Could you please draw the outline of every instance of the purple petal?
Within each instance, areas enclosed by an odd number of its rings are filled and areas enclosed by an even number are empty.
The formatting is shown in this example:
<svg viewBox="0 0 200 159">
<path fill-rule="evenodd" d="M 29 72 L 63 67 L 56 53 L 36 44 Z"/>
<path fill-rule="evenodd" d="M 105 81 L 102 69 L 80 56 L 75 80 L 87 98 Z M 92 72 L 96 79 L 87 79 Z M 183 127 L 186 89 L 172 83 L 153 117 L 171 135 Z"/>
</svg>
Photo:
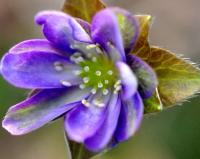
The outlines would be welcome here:
<svg viewBox="0 0 200 159">
<path fill-rule="evenodd" d="M 119 143 L 120 142 L 126 140 L 130 137 L 136 132 L 139 127 L 142 120 L 143 114 L 143 102 L 139 94 L 140 93 L 136 93 L 132 98 L 126 101 L 123 101 L 122 104 L 119 120 L 117 128 L 115 133 L 115 137 Z"/>
<path fill-rule="evenodd" d="M 121 32 L 124 46 L 126 54 L 130 52 L 133 48 L 135 44 L 139 34 L 139 27 L 138 22 L 136 18 L 137 17 L 134 17 L 132 13 L 130 13 L 127 11 L 123 9 L 116 7 L 112 7 L 111 9 L 115 14 L 118 20 L 118 24 Z"/>
<path fill-rule="evenodd" d="M 131 68 L 134 73 L 135 73 L 138 78 L 139 90 L 139 92 L 142 98 L 146 99 L 152 96 L 155 91 L 158 84 L 157 78 L 155 73 L 151 67 L 149 65 L 139 58 L 133 55 L 128 55 L 127 58 L 127 62 Z"/>
<path fill-rule="evenodd" d="M 77 21 L 90 36 L 91 32 L 91 26 L 89 22 L 88 24 L 88 22 L 78 18 L 76 18 Z"/>
<path fill-rule="evenodd" d="M 27 40 L 20 43 L 16 45 L 9 50 L 9 53 L 17 54 L 22 53 L 34 51 L 45 52 L 61 54 L 59 50 L 54 47 L 48 40 L 44 39 L 33 39 L 31 40 Z"/>
<path fill-rule="evenodd" d="M 91 95 L 87 100 L 90 104 L 90 106 L 88 107 L 84 106 L 86 105 L 81 104 L 77 107 L 65 115 L 65 129 L 70 139 L 80 143 L 84 142 L 85 139 L 93 135 L 98 129 L 100 127 L 106 116 L 105 117 L 106 109 L 106 105 L 108 104 L 110 97 L 110 95 L 104 96 L 99 96 L 100 94 L 98 93 L 94 95 Z M 101 103 L 105 105 L 102 107 L 100 107 L 96 105 L 96 101 L 101 101 L 99 100 L 103 101 Z"/>
<path fill-rule="evenodd" d="M 75 19 L 68 15 L 62 12 L 56 11 L 42 11 L 37 14 L 35 18 L 36 23 L 40 24 L 38 25 L 43 25 L 43 32 L 47 39 L 53 43 L 59 48 L 66 51 L 70 52 L 74 52 L 74 51 L 70 46 L 76 42 L 82 42 L 91 43 L 91 41 L 90 37 L 87 33 L 82 27 Z"/>
<path fill-rule="evenodd" d="M 54 53 L 32 51 L 30 52 L 15 54 L 8 53 L 2 58 L 0 69 L 3 76 L 7 81 L 14 85 L 18 87 L 27 88 L 60 88 L 64 86 L 64 85 L 67 86 L 76 85 L 80 83 L 80 78 L 75 75 L 74 71 L 78 70 L 80 68 L 74 64 L 73 64 L 67 60 L 67 58 L 58 54 L 54 54 Z"/>
<path fill-rule="evenodd" d="M 96 14 L 93 19 L 92 24 L 92 29 L 91 27 L 92 34 L 91 32 L 93 40 L 98 43 L 108 52 L 109 52 L 110 48 L 110 44 L 115 46 L 114 47 L 118 50 L 116 53 L 116 54 L 120 54 L 121 59 L 124 60 L 125 60 L 125 55 L 122 38 L 119 27 L 117 18 L 111 9 L 104 9 Z M 118 56 L 120 55 L 115 55 Z"/>
<path fill-rule="evenodd" d="M 41 127 L 47 123 L 58 117 L 69 110 L 76 106 L 78 101 L 79 101 L 84 98 L 88 95 L 88 92 L 78 89 L 80 88 L 73 88 L 57 89 L 53 89 L 43 90 L 24 101 L 10 108 L 5 117 L 2 124 L 4 128 L 12 134 L 15 135 L 22 135 L 30 132 Z"/>
<path fill-rule="evenodd" d="M 97 130 L 95 134 L 87 139 L 86 139 L 84 143 L 87 148 L 91 151 L 96 152 L 103 150 L 109 143 L 111 140 L 117 125 L 119 115 L 121 106 L 121 101 L 118 97 L 118 95 L 113 95 L 112 99 L 111 99 L 107 109 L 108 109 L 105 115 L 106 117 L 105 121 L 102 123 L 101 127 Z"/>
<path fill-rule="evenodd" d="M 89 108 L 81 104 L 80 105 L 68 113 L 66 114 L 65 121 L 65 129 L 70 139 L 80 143 L 84 141 L 87 138 L 94 134 L 104 120 L 105 118 L 105 108 L 101 108 L 94 105 L 94 104 L 89 107 Z"/>
<path fill-rule="evenodd" d="M 134 95 L 137 91 L 138 87 L 138 83 L 136 77 L 129 66 L 126 64 L 122 62 L 117 62 L 116 65 L 118 69 L 122 83 L 123 89 L 123 97 L 124 99 L 128 99 Z"/>
</svg>

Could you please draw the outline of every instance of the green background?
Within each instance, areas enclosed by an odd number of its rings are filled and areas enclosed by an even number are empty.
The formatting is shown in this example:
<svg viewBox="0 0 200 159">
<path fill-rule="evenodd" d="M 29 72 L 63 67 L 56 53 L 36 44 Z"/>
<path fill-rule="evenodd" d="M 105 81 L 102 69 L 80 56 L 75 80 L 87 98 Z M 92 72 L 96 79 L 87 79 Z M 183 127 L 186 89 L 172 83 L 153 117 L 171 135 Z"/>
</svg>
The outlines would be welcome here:
<svg viewBox="0 0 200 159">
<path fill-rule="evenodd" d="M 131 138 L 128 142 L 122 143 L 115 149 L 101 157 L 99 159 L 200 159 L 200 106 L 199 97 L 195 97 L 181 105 L 168 109 L 156 114 L 146 115 L 140 129 L 135 136 Z M 171 0 L 167 1 L 157 0 L 120 0 L 106 1 L 109 5 L 118 5 L 136 13 L 152 14 L 155 17 L 154 24 L 151 30 L 151 43 L 167 48 L 179 53 L 183 54 L 187 57 L 191 57 L 193 61 L 200 62 L 200 49 L 199 45 L 200 41 L 200 30 L 199 10 L 200 2 L 197 0 Z M 61 119 L 34 132 L 24 136 L 12 136 L 0 127 L 0 159 L 67 159 L 63 134 L 63 130 L 62 119 Z M 47 0 L 38 0 L 32 1 L 20 0 L 16 1 L 8 0 L 0 0 L 0 57 L 13 45 L 20 41 L 32 38 L 41 37 L 40 31 L 39 27 L 35 26 L 33 21 L 33 17 L 36 12 L 43 9 L 57 9 L 61 8 L 63 1 Z M 2 119 L 9 107 L 24 99 L 29 91 L 27 90 L 17 89 L 7 83 L 0 76 L 0 118 Z"/>
</svg>

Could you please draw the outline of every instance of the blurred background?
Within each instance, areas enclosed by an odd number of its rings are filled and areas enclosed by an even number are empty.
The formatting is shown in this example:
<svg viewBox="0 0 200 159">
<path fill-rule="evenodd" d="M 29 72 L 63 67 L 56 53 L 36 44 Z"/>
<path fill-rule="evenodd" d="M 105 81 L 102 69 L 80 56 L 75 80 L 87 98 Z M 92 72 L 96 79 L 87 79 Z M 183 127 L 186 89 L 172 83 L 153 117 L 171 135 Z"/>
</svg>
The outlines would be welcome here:
<svg viewBox="0 0 200 159">
<path fill-rule="evenodd" d="M 182 105 L 171 108 L 157 114 L 145 116 L 141 128 L 136 135 L 127 142 L 120 144 L 117 148 L 106 154 L 96 158 L 101 159 L 200 159 L 200 153 L 200 97 L 196 97 Z M 200 9 L 200 0 L 170 0 L 166 1 L 162 0 L 105 0 L 105 2 L 111 6 L 117 5 L 127 9 L 136 14 L 150 14 L 154 17 L 154 22 L 151 31 L 150 40 L 151 44 L 158 45 L 191 58 L 195 63 L 200 63 Z M 50 124 L 34 132 L 24 136 L 14 137 L 9 134 L 0 127 L 0 159 L 67 159 L 63 134 L 63 129 L 62 120 L 57 120 L 54 124 Z M 0 0 L 0 57 L 13 45 L 21 41 L 28 39 L 42 37 L 39 27 L 34 24 L 34 16 L 37 11 L 47 9 L 54 9 L 59 10 L 62 6 L 64 0 L 34 0 L 30 1 L 24 0 Z M 8 107 L 22 100 L 26 97 L 28 91 L 14 88 L 7 83 L 0 77 L 0 120 L 4 116 Z"/>
</svg>

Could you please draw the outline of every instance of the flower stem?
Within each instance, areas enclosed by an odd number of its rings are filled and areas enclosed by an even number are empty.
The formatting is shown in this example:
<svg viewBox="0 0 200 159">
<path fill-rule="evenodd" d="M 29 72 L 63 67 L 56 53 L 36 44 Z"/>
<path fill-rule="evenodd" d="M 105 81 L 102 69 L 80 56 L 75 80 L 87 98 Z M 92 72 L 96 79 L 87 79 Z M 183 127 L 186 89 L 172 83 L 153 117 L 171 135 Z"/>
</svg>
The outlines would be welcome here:
<svg viewBox="0 0 200 159">
<path fill-rule="evenodd" d="M 66 133 L 65 135 L 65 140 L 68 151 L 68 159 L 89 159 L 96 155 L 96 154 L 89 151 L 84 147 L 84 145 L 77 143 L 73 141 L 67 139 L 69 138 L 66 137 Z"/>
</svg>

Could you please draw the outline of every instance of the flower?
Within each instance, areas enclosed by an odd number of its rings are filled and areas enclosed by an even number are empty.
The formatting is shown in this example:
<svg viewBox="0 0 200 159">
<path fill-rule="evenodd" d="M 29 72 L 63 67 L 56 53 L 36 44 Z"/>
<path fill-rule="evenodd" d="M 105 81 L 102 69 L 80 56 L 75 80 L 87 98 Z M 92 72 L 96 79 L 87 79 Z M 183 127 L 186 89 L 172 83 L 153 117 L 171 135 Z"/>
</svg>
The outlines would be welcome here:
<svg viewBox="0 0 200 159">
<path fill-rule="evenodd" d="M 2 76 L 10 83 L 14 86 L 29 89 L 35 90 L 28 98 L 20 103 L 13 106 L 9 109 L 3 121 L 3 127 L 14 135 L 22 135 L 31 132 L 56 119 L 64 115 L 64 127 L 69 139 L 79 143 L 83 143 L 89 150 L 95 152 L 100 151 L 107 147 L 112 141 L 118 143 L 126 140 L 136 132 L 141 122 L 143 115 L 143 100 L 151 97 L 156 90 L 157 84 L 157 79 L 155 73 L 149 65 L 138 57 L 129 53 L 133 49 L 139 35 L 139 25 L 137 20 L 131 13 L 119 8 L 108 8 L 100 11 L 94 16 L 91 25 L 83 20 L 74 18 L 67 14 L 56 11 L 43 11 L 38 13 L 35 19 L 36 23 L 43 27 L 43 33 L 46 39 L 34 39 L 25 41 L 18 44 L 9 50 L 7 54 L 2 58 L 0 68 Z"/>
</svg>

